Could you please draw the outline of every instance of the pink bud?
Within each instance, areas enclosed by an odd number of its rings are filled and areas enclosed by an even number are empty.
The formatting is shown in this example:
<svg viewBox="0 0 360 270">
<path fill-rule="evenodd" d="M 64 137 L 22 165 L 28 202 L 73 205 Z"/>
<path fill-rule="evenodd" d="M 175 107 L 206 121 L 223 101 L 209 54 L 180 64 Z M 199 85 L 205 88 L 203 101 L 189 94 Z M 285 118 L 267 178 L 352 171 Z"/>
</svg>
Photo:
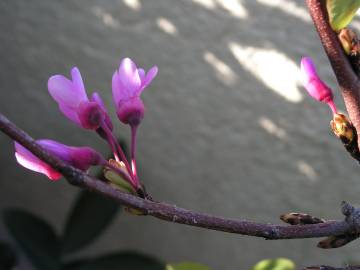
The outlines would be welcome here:
<svg viewBox="0 0 360 270">
<path fill-rule="evenodd" d="M 311 96 L 318 101 L 328 104 L 334 113 L 336 113 L 336 107 L 333 101 L 333 94 L 331 89 L 321 80 L 316 71 L 316 69 L 310 57 L 303 57 L 301 61 L 301 70 L 303 83 L 305 88 L 309 94 Z"/>
<path fill-rule="evenodd" d="M 112 80 L 112 91 L 118 117 L 122 123 L 133 125 L 138 125 L 144 117 L 144 105 L 140 98 L 142 91 L 147 87 L 157 74 L 158 70 L 156 66 L 152 67 L 146 74 L 143 68 L 137 68 L 135 63 L 130 58 L 126 58 L 121 61 L 119 69 L 115 71 Z"/>
<path fill-rule="evenodd" d="M 57 157 L 67 163 L 79 169 L 84 171 L 88 170 L 91 166 L 100 165 L 103 159 L 102 156 L 90 147 L 74 147 L 65 145 L 52 140 L 43 139 L 35 141 L 44 148 L 51 154 Z M 28 150 L 21 145 L 15 142 L 15 156 L 19 164 L 30 170 L 44 174 L 51 180 L 58 180 L 62 175 L 50 166 L 46 163 L 38 158 L 34 155 Z"/>
</svg>

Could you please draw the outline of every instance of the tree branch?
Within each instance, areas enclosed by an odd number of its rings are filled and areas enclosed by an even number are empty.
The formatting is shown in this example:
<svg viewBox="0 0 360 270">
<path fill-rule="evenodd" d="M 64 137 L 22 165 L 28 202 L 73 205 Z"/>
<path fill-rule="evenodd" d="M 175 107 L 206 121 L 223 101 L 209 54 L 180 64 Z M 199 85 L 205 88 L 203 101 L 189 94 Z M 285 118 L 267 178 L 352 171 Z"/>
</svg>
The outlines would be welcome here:
<svg viewBox="0 0 360 270">
<path fill-rule="evenodd" d="M 67 179 L 70 184 L 103 194 L 105 196 L 113 199 L 125 206 L 139 210 L 146 215 L 150 215 L 163 220 L 214 230 L 251 236 L 262 237 L 268 239 L 284 239 L 307 238 L 312 238 L 346 234 L 354 230 L 354 226 L 345 221 L 329 221 L 317 224 L 301 225 L 281 225 L 265 224 L 248 221 L 241 219 L 232 219 L 200 213 L 185 209 L 165 203 L 156 202 L 144 199 L 122 192 L 102 181 L 94 178 L 60 160 L 56 157 L 51 155 L 39 145 L 31 137 L 0 113 L 0 130 L 14 140 L 18 142 L 39 158 L 61 173 Z"/>
<path fill-rule="evenodd" d="M 331 65 L 336 77 L 350 118 L 355 127 L 358 135 L 360 133 L 360 83 L 359 79 L 354 72 L 343 50 L 336 34 L 329 25 L 327 13 L 325 5 L 325 1 L 319 0 L 305 0 L 311 16 L 318 33 L 324 49 L 330 61 Z M 357 142 L 360 148 L 360 141 Z"/>
<path fill-rule="evenodd" d="M 360 266 L 350 266 L 342 268 L 336 268 L 329 266 L 321 265 L 323 266 L 313 266 L 304 268 L 303 270 L 360 270 Z"/>
</svg>

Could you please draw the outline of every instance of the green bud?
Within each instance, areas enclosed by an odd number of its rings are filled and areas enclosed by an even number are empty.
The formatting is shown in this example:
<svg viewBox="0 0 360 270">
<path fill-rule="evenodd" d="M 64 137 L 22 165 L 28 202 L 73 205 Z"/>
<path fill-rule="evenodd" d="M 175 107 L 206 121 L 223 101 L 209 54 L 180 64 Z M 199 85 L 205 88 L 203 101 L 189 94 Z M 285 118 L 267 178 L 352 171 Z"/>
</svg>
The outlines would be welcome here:
<svg viewBox="0 0 360 270">
<path fill-rule="evenodd" d="M 350 121 L 345 115 L 338 113 L 333 115 L 333 119 L 330 123 L 332 129 L 334 133 L 337 137 L 341 139 L 342 143 L 349 144 L 354 140 L 355 136 L 356 138 L 355 129 Z"/>
<path fill-rule="evenodd" d="M 338 35 L 340 42 L 343 48 L 347 55 L 350 55 L 354 49 L 354 47 L 357 47 L 358 41 L 358 39 L 355 32 L 350 29 L 346 28 L 343 28 Z"/>
<path fill-rule="evenodd" d="M 104 177 L 109 181 L 110 181 L 113 186 L 119 189 L 124 192 L 128 193 L 135 194 L 135 192 L 132 186 L 120 175 L 114 171 L 109 168 L 105 168 L 104 171 Z M 116 160 L 111 160 L 108 162 L 112 163 L 113 166 L 115 166 L 120 169 L 123 169 L 124 165 L 120 163 L 115 161 Z"/>
<path fill-rule="evenodd" d="M 294 262 L 291 261 L 291 260 L 284 258 L 278 258 L 276 259 L 266 259 L 259 262 L 255 265 L 253 266 L 252 270 L 265 270 L 269 269 L 284 270 L 295 270 L 296 268 Z"/>
<path fill-rule="evenodd" d="M 325 220 L 303 213 L 288 213 L 280 216 L 280 219 L 285 222 L 292 225 L 301 225 L 312 224 L 323 223 L 326 221 Z"/>
</svg>

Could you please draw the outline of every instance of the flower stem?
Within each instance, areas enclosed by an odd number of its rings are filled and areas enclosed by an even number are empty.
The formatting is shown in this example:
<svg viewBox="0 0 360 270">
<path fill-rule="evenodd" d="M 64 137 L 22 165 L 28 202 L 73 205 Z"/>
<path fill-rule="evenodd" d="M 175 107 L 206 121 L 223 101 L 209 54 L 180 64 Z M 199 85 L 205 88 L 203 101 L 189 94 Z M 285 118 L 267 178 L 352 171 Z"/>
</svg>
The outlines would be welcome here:
<svg viewBox="0 0 360 270">
<path fill-rule="evenodd" d="M 109 143 L 114 146 L 114 147 L 116 150 L 114 153 L 115 156 L 115 153 L 119 154 L 120 158 L 120 160 L 124 162 L 126 169 L 128 173 L 132 180 L 131 182 L 133 183 L 136 190 L 138 190 L 140 185 L 133 173 L 130 166 L 128 161 L 122 149 L 117 140 L 113 134 L 109 129 L 105 123 L 104 123 L 100 126 L 102 127 L 109 138 Z M 110 142 L 111 140 L 111 144 Z"/>
<path fill-rule="evenodd" d="M 337 109 L 335 104 L 333 100 L 332 100 L 327 103 L 331 110 L 332 110 L 333 114 L 336 114 L 337 113 Z"/>
<path fill-rule="evenodd" d="M 136 139 L 137 125 L 131 125 L 131 164 L 134 177 L 138 180 L 137 172 L 136 161 Z"/>
<path fill-rule="evenodd" d="M 106 123 L 103 123 L 101 126 L 101 127 L 104 131 L 107 137 L 107 141 L 115 158 L 115 160 L 119 162 L 120 160 L 118 153 L 111 134 L 110 134 L 111 132 L 107 127 Z"/>
</svg>

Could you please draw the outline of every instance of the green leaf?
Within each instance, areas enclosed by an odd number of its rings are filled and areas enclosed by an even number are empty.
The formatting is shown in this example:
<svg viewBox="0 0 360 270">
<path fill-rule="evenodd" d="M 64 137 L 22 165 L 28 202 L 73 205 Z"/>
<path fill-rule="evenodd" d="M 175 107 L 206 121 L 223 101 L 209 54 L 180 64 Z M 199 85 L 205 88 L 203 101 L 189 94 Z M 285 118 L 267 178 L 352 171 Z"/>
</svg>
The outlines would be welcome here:
<svg viewBox="0 0 360 270">
<path fill-rule="evenodd" d="M 62 268 L 62 270 L 77 270 L 81 269 L 86 266 L 89 265 L 90 260 L 85 259 L 81 259 L 79 260 L 75 260 L 64 264 Z"/>
<path fill-rule="evenodd" d="M 17 262 L 17 257 L 15 253 L 11 247 L 6 243 L 1 241 L 0 244 L 0 269 L 13 269 Z"/>
<path fill-rule="evenodd" d="M 352 20 L 360 6 L 360 0 L 327 0 L 326 5 L 329 17 L 330 23 L 331 26 L 334 31 L 339 31 L 347 26 Z"/>
<path fill-rule="evenodd" d="M 295 265 L 291 260 L 284 258 L 278 258 L 276 259 L 266 259 L 259 262 L 251 269 L 253 270 L 295 270 Z"/>
<path fill-rule="evenodd" d="M 60 261 L 59 257 L 60 246 L 59 241 L 52 227 L 44 220 L 32 214 L 22 210 L 8 210 L 4 212 L 4 222 L 9 232 L 14 238 L 32 263 L 37 269 L 44 270 L 55 270 L 60 269 Z"/>
<path fill-rule="evenodd" d="M 112 200 L 96 193 L 86 191 L 82 191 L 77 199 L 75 204 L 68 217 L 62 241 L 62 251 L 64 255 L 78 250 L 91 242 L 103 232 L 106 227 L 110 224 L 120 206 Z"/>
<path fill-rule="evenodd" d="M 211 270 L 210 268 L 204 265 L 196 263 L 186 262 L 182 262 L 184 263 L 174 264 L 170 264 L 166 266 L 166 270 Z"/>
<path fill-rule="evenodd" d="M 165 270 L 165 264 L 152 257 L 138 253 L 134 252 L 122 252 L 109 255 L 106 255 L 82 264 L 83 265 L 71 263 L 71 267 L 65 267 L 65 269 L 78 270 L 112 270 L 116 269 L 137 270 Z M 76 265 L 77 268 L 73 267 Z"/>
</svg>

